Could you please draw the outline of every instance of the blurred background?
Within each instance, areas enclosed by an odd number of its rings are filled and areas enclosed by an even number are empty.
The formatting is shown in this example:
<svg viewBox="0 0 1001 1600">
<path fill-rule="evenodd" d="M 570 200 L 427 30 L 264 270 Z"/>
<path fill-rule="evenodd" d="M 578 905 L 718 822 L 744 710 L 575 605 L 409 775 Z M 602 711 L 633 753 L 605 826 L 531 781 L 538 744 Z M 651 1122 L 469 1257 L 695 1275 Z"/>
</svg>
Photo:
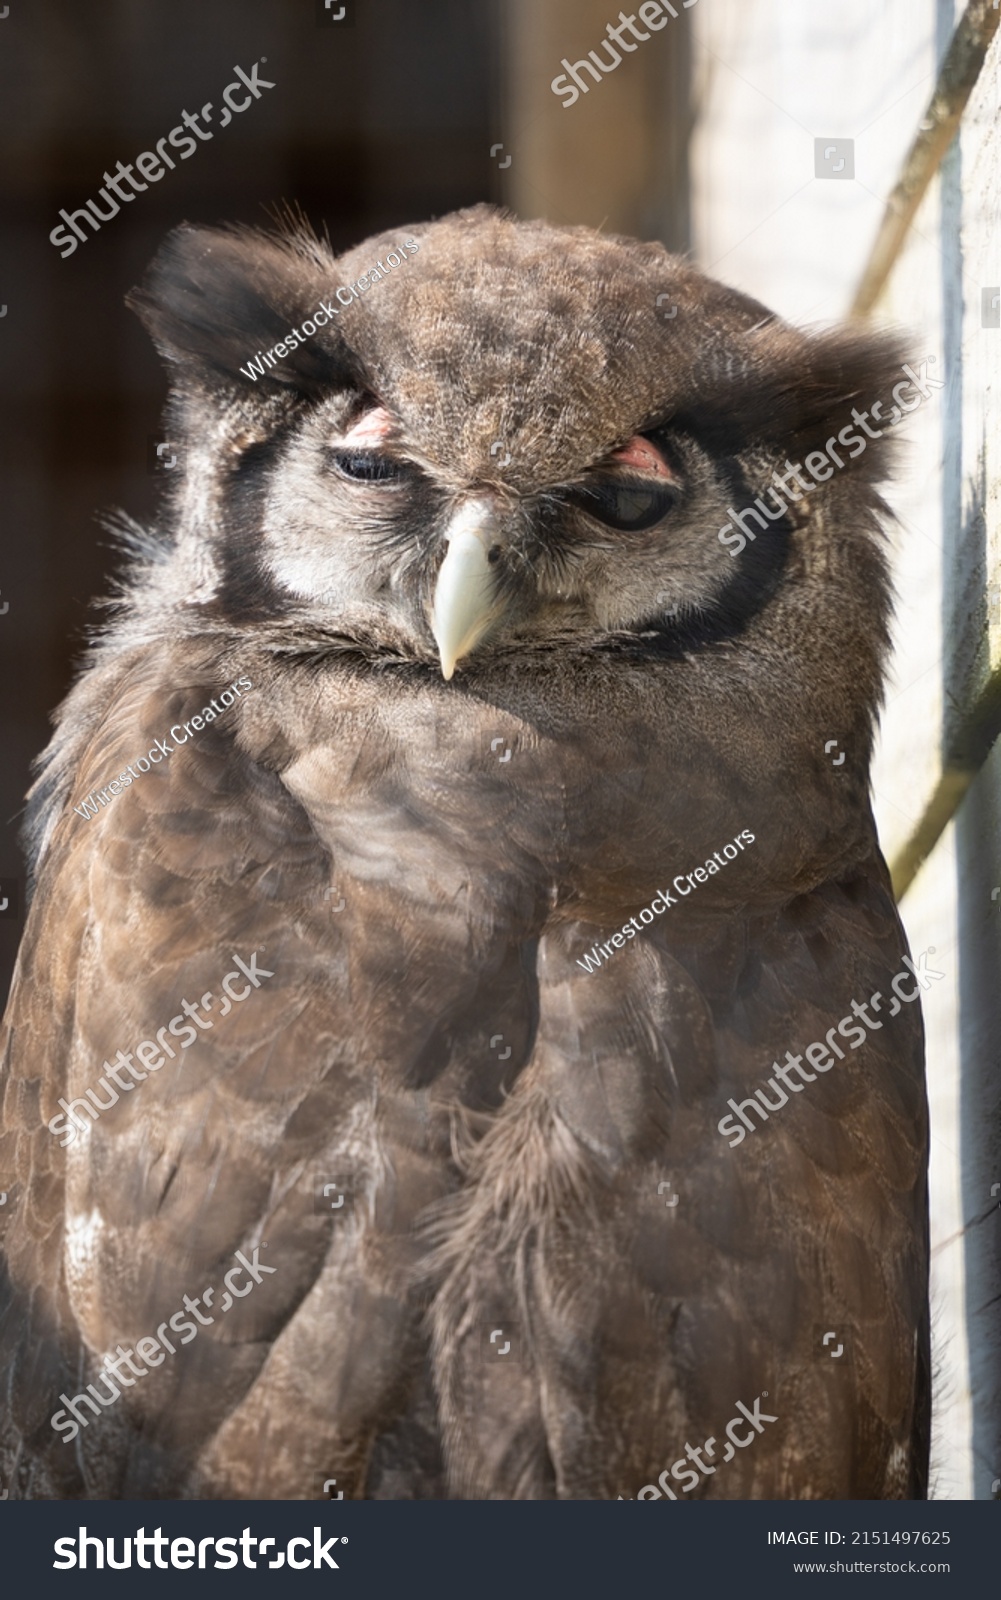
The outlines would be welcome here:
<svg viewBox="0 0 1001 1600">
<path fill-rule="evenodd" d="M 11 0 L 0 23 L 0 456 L 4 512 L 0 575 L 0 671 L 3 749 L 0 785 L 0 992 L 6 992 L 23 918 L 23 868 L 16 839 L 31 760 L 42 748 L 117 558 L 96 518 L 116 506 L 151 521 L 170 452 L 156 453 L 164 382 L 152 346 L 123 302 L 167 231 L 181 221 L 269 223 L 281 202 L 297 203 L 339 250 L 382 228 L 420 221 L 486 199 L 520 213 L 658 239 L 798 323 L 826 324 L 855 314 L 910 329 L 915 362 L 945 382 L 906 424 L 891 540 L 898 604 L 887 704 L 874 778 L 874 806 L 913 948 L 945 975 L 924 996 L 933 1120 L 932 1225 L 937 1386 L 933 1494 L 948 1499 L 1001 1494 L 1001 583 L 997 408 L 1001 359 L 1001 188 L 998 184 L 999 9 L 985 0 L 844 0 L 835 8 L 788 0 L 675 0 L 674 8 L 635 7 L 651 38 L 613 53 L 605 29 L 619 20 L 610 0 L 213 0 Z M 60 216 L 98 195 L 104 170 L 130 161 L 211 100 L 213 136 L 63 259 L 48 239 Z M 221 129 L 222 88 L 255 65 L 273 86 Z M 550 85 L 573 68 L 581 86 L 575 101 Z M 606 67 L 599 81 L 577 64 L 595 49 Z"/>
</svg>

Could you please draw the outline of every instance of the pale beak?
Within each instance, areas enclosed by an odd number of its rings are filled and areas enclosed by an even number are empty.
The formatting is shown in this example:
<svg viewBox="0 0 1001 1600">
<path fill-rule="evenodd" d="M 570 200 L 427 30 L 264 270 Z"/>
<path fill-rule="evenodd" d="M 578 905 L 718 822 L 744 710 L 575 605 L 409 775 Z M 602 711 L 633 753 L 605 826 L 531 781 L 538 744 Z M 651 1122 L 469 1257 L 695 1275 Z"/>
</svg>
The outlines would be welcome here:
<svg viewBox="0 0 1001 1600">
<path fill-rule="evenodd" d="M 492 503 L 482 500 L 470 500 L 462 506 L 453 519 L 447 534 L 448 548 L 437 578 L 430 625 L 439 650 L 442 674 L 446 682 L 452 678 L 457 662 L 475 648 L 501 614 L 503 607 L 498 595 L 498 583 L 488 554 L 498 546 L 498 518 Z"/>
</svg>

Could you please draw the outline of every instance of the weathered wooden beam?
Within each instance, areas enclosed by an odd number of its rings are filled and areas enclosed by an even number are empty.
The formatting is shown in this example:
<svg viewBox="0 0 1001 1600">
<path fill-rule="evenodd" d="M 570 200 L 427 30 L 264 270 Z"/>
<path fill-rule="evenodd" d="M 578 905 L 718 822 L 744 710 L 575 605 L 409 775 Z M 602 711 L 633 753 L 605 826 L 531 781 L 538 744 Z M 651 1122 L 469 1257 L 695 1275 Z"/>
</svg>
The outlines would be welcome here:
<svg viewBox="0 0 1001 1600">
<path fill-rule="evenodd" d="M 983 65 L 990 44 L 1001 22 L 1001 6 L 995 6 L 994 0 L 971 0 L 956 29 L 941 66 L 935 89 L 905 161 L 900 177 L 890 197 L 851 309 L 851 316 L 862 317 L 872 310 L 898 257 L 915 214 L 956 133 L 969 98 Z"/>
</svg>

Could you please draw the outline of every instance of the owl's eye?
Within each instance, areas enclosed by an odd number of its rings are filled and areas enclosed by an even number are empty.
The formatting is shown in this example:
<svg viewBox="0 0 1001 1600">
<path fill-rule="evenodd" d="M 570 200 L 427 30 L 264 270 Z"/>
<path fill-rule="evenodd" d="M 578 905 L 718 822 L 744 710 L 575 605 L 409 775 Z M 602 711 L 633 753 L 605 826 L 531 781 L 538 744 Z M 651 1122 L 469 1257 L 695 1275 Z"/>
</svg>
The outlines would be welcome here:
<svg viewBox="0 0 1001 1600">
<path fill-rule="evenodd" d="M 407 474 L 407 465 L 381 452 L 331 449 L 327 452 L 330 460 L 342 475 L 356 481 L 371 483 L 385 483 L 401 481 Z"/>
<path fill-rule="evenodd" d="M 660 482 L 643 483 L 616 475 L 596 476 L 587 486 L 571 491 L 567 497 L 572 504 L 611 528 L 621 531 L 644 531 L 662 520 L 672 508 L 677 498 L 677 487 Z"/>
</svg>

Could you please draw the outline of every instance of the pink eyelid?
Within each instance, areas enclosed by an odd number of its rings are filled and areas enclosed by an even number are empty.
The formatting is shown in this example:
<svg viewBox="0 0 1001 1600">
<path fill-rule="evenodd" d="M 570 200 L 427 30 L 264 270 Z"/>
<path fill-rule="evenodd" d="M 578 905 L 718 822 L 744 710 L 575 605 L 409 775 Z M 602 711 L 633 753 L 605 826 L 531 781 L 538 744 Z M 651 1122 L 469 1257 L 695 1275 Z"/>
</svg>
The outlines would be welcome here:
<svg viewBox="0 0 1001 1600">
<path fill-rule="evenodd" d="M 640 435 L 636 435 L 624 446 L 613 453 L 610 459 L 615 462 L 656 476 L 670 482 L 677 481 L 675 475 L 661 454 L 649 440 Z"/>
<path fill-rule="evenodd" d="M 386 408 L 380 406 L 371 409 L 360 416 L 346 435 L 338 441 L 338 447 L 343 448 L 363 449 L 375 447 L 385 442 L 395 427 L 395 420 Z"/>
</svg>

